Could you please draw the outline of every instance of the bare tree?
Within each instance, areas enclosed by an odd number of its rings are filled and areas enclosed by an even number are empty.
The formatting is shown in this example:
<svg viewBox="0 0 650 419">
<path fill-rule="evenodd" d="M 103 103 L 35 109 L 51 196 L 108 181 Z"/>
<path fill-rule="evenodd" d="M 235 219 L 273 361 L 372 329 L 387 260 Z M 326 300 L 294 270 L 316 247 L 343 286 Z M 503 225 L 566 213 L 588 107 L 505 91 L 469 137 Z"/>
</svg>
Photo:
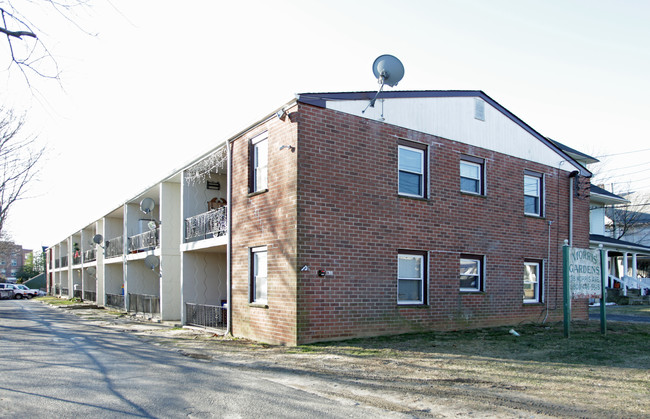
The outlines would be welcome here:
<svg viewBox="0 0 650 419">
<path fill-rule="evenodd" d="M 8 215 L 14 203 L 25 197 L 28 184 L 33 181 L 38 172 L 39 164 L 44 154 L 45 148 L 36 146 L 36 138 L 23 137 L 21 131 L 24 125 L 24 118 L 16 116 L 13 112 L 0 109 L 0 238 L 4 233 L 4 226 Z"/>
<path fill-rule="evenodd" d="M 615 205 L 607 210 L 607 215 L 610 221 L 608 228 L 612 233 L 612 236 L 617 239 L 627 239 L 636 243 L 643 243 L 650 235 L 650 198 L 648 195 L 635 193 L 620 194 L 631 202 L 629 204 Z"/>
<path fill-rule="evenodd" d="M 46 78 L 59 79 L 60 72 L 56 61 L 46 45 L 42 31 L 36 17 L 30 19 L 27 15 L 31 13 L 46 16 L 50 20 L 54 15 L 76 26 L 74 12 L 76 8 L 87 5 L 91 0 L 42 0 L 37 2 L 30 0 L 0 0 L 0 34 L 6 35 L 9 57 L 0 57 L 7 60 L 7 70 L 17 66 L 29 86 L 30 75 L 35 75 Z"/>
</svg>

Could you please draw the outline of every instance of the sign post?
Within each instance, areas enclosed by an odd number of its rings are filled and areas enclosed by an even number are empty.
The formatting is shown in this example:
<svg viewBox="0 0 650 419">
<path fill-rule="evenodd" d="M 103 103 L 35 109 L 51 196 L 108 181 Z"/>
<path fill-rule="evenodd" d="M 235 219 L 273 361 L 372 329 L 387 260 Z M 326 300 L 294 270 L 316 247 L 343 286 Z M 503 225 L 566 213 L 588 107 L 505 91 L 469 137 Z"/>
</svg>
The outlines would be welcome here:
<svg viewBox="0 0 650 419">
<path fill-rule="evenodd" d="M 571 298 L 601 298 L 601 330 L 604 316 L 604 283 L 606 274 L 603 265 L 605 258 L 603 255 L 603 250 L 582 249 L 569 246 L 566 240 L 563 249 L 563 273 L 564 295 L 564 334 L 568 339 L 570 332 L 569 333 L 571 314 Z"/>
<path fill-rule="evenodd" d="M 600 308 L 600 312 L 601 334 L 606 336 L 606 288 L 608 273 L 607 268 L 607 264 L 606 251 L 601 244 L 599 246 L 601 262 L 601 289 Z"/>
<path fill-rule="evenodd" d="M 570 247 L 568 244 L 568 240 L 565 239 L 563 249 L 563 288 L 564 310 L 563 309 L 564 317 L 564 337 L 569 339 L 570 335 L 571 301 L 570 292 L 569 269 L 569 255 Z"/>
</svg>

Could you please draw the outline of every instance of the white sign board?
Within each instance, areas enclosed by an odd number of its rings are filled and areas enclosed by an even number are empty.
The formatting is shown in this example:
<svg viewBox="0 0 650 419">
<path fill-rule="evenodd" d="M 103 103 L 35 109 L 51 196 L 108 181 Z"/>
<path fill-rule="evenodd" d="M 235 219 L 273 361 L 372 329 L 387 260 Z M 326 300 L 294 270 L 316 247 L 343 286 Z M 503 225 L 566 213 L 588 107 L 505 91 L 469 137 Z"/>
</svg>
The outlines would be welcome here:
<svg viewBox="0 0 650 419">
<path fill-rule="evenodd" d="M 600 253 L 598 250 L 574 248 L 570 248 L 569 265 L 569 278 L 571 294 L 572 298 L 600 298 L 602 291 L 602 283 Z"/>
</svg>

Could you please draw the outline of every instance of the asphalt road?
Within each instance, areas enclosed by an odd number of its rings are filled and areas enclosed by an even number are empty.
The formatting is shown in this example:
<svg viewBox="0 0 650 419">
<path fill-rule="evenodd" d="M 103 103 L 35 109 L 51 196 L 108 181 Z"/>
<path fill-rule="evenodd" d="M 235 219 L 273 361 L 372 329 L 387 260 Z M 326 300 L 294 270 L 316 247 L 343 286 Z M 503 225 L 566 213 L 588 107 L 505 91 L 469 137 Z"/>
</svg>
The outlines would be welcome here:
<svg viewBox="0 0 650 419">
<path fill-rule="evenodd" d="M 606 313 L 606 320 L 609 321 L 633 322 L 650 323 L 650 316 L 640 316 L 628 315 L 612 314 Z M 600 320 L 600 313 L 589 313 L 589 320 Z"/>
<path fill-rule="evenodd" d="M 296 418 L 341 417 L 406 417 L 380 409 L 332 400 L 279 384 L 260 375 L 218 362 L 206 362 L 184 356 L 177 352 L 128 334 L 87 324 L 72 314 L 29 300 L 0 300 L 0 417 L 48 417 L 67 418 L 85 416 L 96 418 L 121 417 L 169 418 L 178 417 L 202 418 L 207 417 L 292 417 Z"/>
</svg>

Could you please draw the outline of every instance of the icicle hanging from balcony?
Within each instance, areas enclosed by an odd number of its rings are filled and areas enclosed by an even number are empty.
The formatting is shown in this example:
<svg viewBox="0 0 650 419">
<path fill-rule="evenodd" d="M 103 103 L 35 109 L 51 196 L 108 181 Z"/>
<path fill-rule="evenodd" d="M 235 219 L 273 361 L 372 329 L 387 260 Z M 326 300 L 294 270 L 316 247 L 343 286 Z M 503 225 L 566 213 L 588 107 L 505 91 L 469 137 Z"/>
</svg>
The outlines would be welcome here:
<svg viewBox="0 0 650 419">
<path fill-rule="evenodd" d="M 218 149 L 196 164 L 185 171 L 185 180 L 188 185 L 194 185 L 206 182 L 211 172 L 218 172 L 218 169 L 224 168 L 227 160 L 227 149 L 225 146 Z"/>
</svg>

